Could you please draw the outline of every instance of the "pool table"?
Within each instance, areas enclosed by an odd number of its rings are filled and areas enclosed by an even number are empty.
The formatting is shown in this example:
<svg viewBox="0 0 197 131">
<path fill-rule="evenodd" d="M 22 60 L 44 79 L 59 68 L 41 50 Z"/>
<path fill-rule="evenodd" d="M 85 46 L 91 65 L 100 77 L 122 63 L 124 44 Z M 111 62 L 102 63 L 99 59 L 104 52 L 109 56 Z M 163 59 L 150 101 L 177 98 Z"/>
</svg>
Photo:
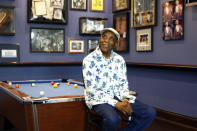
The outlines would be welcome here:
<svg viewBox="0 0 197 131">
<path fill-rule="evenodd" d="M 18 131 L 82 131 L 86 130 L 86 115 L 84 97 L 83 93 L 84 89 L 83 83 L 75 80 L 69 79 L 59 79 L 55 80 L 37 80 L 15 81 L 6 81 L 0 82 L 0 114 L 9 120 L 14 126 Z M 55 89 L 51 83 L 51 82 L 53 81 L 59 85 Z M 17 84 L 19 84 L 19 88 L 14 87 Z M 42 92 L 42 94 L 39 93 Z"/>
</svg>

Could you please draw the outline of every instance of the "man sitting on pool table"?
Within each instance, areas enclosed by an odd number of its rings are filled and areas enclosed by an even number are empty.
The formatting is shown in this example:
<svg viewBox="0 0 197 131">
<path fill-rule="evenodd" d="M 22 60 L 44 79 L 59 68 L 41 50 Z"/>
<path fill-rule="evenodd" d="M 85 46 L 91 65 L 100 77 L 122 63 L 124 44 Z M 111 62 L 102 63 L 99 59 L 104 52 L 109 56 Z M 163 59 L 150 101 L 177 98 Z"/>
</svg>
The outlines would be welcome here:
<svg viewBox="0 0 197 131">
<path fill-rule="evenodd" d="M 127 76 L 126 69 L 126 64 L 123 58 L 112 50 L 115 46 L 119 40 L 120 36 L 118 32 L 112 28 L 106 28 L 101 31 L 100 43 L 97 49 L 84 58 L 83 63 L 83 74 L 85 86 L 85 98 L 87 106 L 91 109 L 98 113 L 103 118 L 102 125 L 102 131 L 116 131 L 120 123 L 121 119 L 120 115 L 116 112 L 118 111 L 128 116 L 133 115 L 133 119 L 129 123 L 123 130 L 130 131 L 142 131 L 149 126 L 155 117 L 155 110 L 147 105 L 144 104 L 138 100 L 136 100 L 134 96 L 129 95 Z"/>
</svg>

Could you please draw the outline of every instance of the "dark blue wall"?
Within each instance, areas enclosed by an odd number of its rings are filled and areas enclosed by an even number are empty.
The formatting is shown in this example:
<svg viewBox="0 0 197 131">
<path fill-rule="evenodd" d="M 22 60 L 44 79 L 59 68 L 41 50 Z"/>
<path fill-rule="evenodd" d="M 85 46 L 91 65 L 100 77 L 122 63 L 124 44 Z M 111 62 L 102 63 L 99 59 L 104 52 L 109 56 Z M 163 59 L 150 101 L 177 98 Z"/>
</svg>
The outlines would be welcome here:
<svg viewBox="0 0 197 131">
<path fill-rule="evenodd" d="M 69 3 L 68 25 L 58 25 L 28 24 L 26 20 L 27 15 L 26 12 L 27 5 L 26 0 L 1 0 L 0 5 L 12 5 L 16 7 L 16 36 L 0 36 L 0 43 L 20 43 L 21 62 L 35 62 L 58 61 L 81 61 L 86 54 L 67 54 L 67 43 L 68 38 L 81 38 L 85 39 L 87 43 L 87 39 L 95 38 L 96 37 L 84 36 L 79 36 L 78 29 L 78 19 L 80 16 L 97 17 L 104 17 L 108 18 L 108 26 L 112 25 L 111 1 L 105 0 L 105 12 L 103 13 L 90 12 L 89 7 L 87 11 L 70 11 L 70 5 Z M 197 104 L 196 100 L 197 84 L 196 80 L 197 72 L 195 71 L 159 68 L 139 67 L 128 67 L 128 77 L 130 85 L 130 88 L 136 90 L 139 94 L 138 99 L 139 99 L 148 104 L 162 109 L 186 115 L 197 118 Z M 162 30 L 161 19 L 161 5 L 165 0 L 157 1 L 157 25 L 153 29 L 153 52 L 135 52 L 135 29 L 130 29 L 130 53 L 121 53 L 128 62 L 138 62 L 176 64 L 190 64 L 197 65 L 197 51 L 196 53 L 197 46 L 195 37 L 197 32 L 197 7 L 191 7 L 185 8 L 184 35 L 184 40 L 174 41 L 163 41 L 161 34 Z M 64 66 L 21 66 L 20 67 L 14 66 L 0 66 L 0 80 L 14 80 L 37 79 L 74 78 L 72 79 L 82 80 L 81 75 L 81 66 Z M 66 46 L 65 53 L 54 53 L 50 54 L 44 53 L 30 53 L 29 48 L 29 31 L 30 27 L 65 28 L 65 40 Z M 87 50 L 87 44 L 85 49 Z"/>
</svg>

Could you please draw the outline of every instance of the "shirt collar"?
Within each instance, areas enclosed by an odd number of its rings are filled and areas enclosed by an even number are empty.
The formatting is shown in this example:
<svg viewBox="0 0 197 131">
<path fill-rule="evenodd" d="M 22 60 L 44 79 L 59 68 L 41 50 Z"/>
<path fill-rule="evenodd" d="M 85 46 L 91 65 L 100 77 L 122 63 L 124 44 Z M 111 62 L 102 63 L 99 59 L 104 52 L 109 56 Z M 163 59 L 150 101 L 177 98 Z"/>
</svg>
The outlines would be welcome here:
<svg viewBox="0 0 197 131">
<path fill-rule="evenodd" d="M 113 60 L 114 56 L 114 52 L 115 51 L 111 50 L 110 58 L 108 59 L 105 58 L 100 49 L 98 45 L 96 49 L 98 55 L 102 57 L 106 60 L 109 61 L 109 60 Z"/>
</svg>

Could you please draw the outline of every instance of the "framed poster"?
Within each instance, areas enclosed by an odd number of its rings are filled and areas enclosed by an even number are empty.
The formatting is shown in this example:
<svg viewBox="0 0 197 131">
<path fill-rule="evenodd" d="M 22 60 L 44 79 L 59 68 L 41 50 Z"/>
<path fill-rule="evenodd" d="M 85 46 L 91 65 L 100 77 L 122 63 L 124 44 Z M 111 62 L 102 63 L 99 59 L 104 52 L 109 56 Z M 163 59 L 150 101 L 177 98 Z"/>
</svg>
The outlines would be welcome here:
<svg viewBox="0 0 197 131">
<path fill-rule="evenodd" d="M 70 38 L 68 41 L 68 53 L 85 53 L 85 40 L 84 39 L 80 39 Z"/>
<path fill-rule="evenodd" d="M 64 41 L 65 37 L 65 33 L 64 29 L 48 28 L 31 28 L 30 31 L 30 51 L 33 52 L 54 53 L 61 53 L 65 52 L 65 43 Z"/>
<path fill-rule="evenodd" d="M 152 28 L 147 28 L 143 29 L 137 29 L 136 32 L 136 51 L 152 51 Z"/>
<path fill-rule="evenodd" d="M 86 11 L 87 9 L 87 0 L 71 0 L 70 3 L 70 9 L 73 10 L 82 10 Z"/>
<path fill-rule="evenodd" d="M 136 28 L 136 27 L 140 27 L 151 26 L 156 25 L 156 0 L 131 0 L 131 27 Z"/>
<path fill-rule="evenodd" d="M 0 61 L 1 63 L 14 62 L 19 62 L 20 60 L 20 54 L 19 47 L 19 43 L 15 44 L 3 44 L 5 43 L 1 44 L 0 42 Z"/>
<path fill-rule="evenodd" d="M 184 23 L 183 12 L 183 0 L 174 0 L 176 1 L 172 1 L 164 2 L 162 6 L 162 24 L 163 22 L 162 30 L 163 40 L 179 40 L 183 39 L 184 35 L 183 28 Z"/>
<path fill-rule="evenodd" d="M 104 29 L 106 26 L 107 22 L 107 18 L 101 18 L 85 17 L 80 17 L 79 22 L 79 31 L 80 35 L 100 35 L 100 31 Z"/>
<path fill-rule="evenodd" d="M 116 12 L 130 9 L 130 0 L 112 0 L 112 12 Z"/>
<path fill-rule="evenodd" d="M 11 6 L 0 6 L 0 35 L 15 35 L 15 7 Z"/>
<path fill-rule="evenodd" d="M 105 0 L 90 0 L 90 9 L 91 11 L 104 12 L 105 4 Z"/>
<path fill-rule="evenodd" d="M 127 12 L 123 13 L 122 13 L 114 15 L 113 19 L 114 29 L 119 32 L 120 36 L 119 42 L 117 44 L 115 50 L 119 52 L 124 52 L 129 51 L 129 31 L 130 33 L 129 28 L 129 13 Z"/>
<path fill-rule="evenodd" d="M 66 0 L 26 0 L 28 1 L 27 18 L 28 22 L 31 23 L 40 23 L 57 24 L 67 24 L 67 15 L 68 11 L 67 10 L 68 4 L 67 6 L 68 1 Z"/>
<path fill-rule="evenodd" d="M 99 44 L 99 40 L 95 39 L 89 39 L 88 42 L 88 51 L 87 49 L 88 53 L 88 54 L 92 52 L 96 49 Z"/>
</svg>

